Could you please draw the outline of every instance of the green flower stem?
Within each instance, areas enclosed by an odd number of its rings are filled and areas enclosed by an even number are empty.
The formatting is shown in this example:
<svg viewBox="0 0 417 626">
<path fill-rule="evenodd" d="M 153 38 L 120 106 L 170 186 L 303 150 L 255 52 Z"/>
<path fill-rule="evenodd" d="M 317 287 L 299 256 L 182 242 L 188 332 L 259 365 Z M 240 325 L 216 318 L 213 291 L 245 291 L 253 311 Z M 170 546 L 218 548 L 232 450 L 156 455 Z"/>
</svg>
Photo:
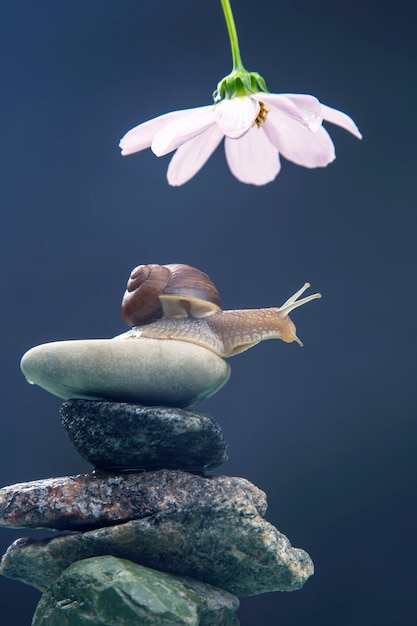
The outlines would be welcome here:
<svg viewBox="0 0 417 626">
<path fill-rule="evenodd" d="M 218 84 L 216 89 L 213 94 L 214 103 L 218 103 L 225 98 L 243 97 L 261 91 L 268 92 L 264 79 L 256 72 L 248 72 L 244 66 L 241 59 L 237 32 L 231 7 L 230 0 L 220 0 L 223 10 L 228 31 L 231 47 L 233 63 L 233 68 L 231 73 L 223 78 Z"/>
<path fill-rule="evenodd" d="M 231 47 L 233 63 L 233 71 L 240 70 L 245 70 L 241 58 L 239 46 L 238 37 L 230 1 L 228 0 L 221 0 L 221 3 L 223 10 L 228 31 Z"/>
</svg>

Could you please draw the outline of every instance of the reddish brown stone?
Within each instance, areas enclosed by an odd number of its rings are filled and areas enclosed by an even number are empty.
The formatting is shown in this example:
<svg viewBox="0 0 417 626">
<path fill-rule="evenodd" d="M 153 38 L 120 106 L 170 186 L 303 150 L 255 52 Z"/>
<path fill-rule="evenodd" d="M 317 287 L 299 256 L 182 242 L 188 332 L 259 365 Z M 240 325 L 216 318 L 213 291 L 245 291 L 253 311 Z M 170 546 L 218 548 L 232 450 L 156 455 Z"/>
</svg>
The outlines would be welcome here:
<svg viewBox="0 0 417 626">
<path fill-rule="evenodd" d="M 238 503 L 246 502 L 252 504 L 261 516 L 266 512 L 266 495 L 246 479 L 223 476 L 205 477 L 176 470 L 158 470 L 150 472 L 111 474 L 107 473 L 82 475 L 48 479 L 17 484 L 0 489 L 0 526 L 14 527 L 49 528 L 61 530 L 83 530 L 112 525 L 157 514 L 168 514 L 180 511 L 225 508 L 232 508 Z"/>
</svg>

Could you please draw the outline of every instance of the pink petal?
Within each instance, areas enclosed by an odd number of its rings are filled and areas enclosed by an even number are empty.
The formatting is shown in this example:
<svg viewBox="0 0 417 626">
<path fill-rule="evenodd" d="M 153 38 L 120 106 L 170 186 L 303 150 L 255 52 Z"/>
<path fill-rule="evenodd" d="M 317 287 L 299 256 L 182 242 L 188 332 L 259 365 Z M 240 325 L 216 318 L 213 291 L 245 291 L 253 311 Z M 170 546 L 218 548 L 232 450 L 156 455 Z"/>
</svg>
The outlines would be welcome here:
<svg viewBox="0 0 417 626">
<path fill-rule="evenodd" d="M 350 132 L 359 139 L 362 139 L 362 135 L 359 130 L 353 119 L 346 114 L 338 110 L 322 104 L 321 106 L 324 120 L 328 121 L 341 127 Z"/>
<path fill-rule="evenodd" d="M 227 137 L 234 138 L 238 138 L 245 134 L 252 126 L 260 110 L 260 106 L 258 101 L 248 96 L 238 97 L 223 100 L 215 106 L 216 120 L 220 128 Z"/>
<path fill-rule="evenodd" d="M 262 127 L 271 142 L 285 158 L 299 165 L 310 168 L 323 167 L 327 165 L 335 159 L 334 145 L 330 137 L 325 129 L 321 127 L 317 132 L 313 133 L 300 123 L 276 110 L 271 110 L 265 122 Z"/>
<path fill-rule="evenodd" d="M 317 132 L 321 126 L 323 117 L 321 105 L 318 99 L 313 96 L 305 94 L 281 94 L 259 93 L 252 96 L 262 102 L 268 107 L 276 109 L 282 113 L 301 123 L 313 132 Z"/>
<path fill-rule="evenodd" d="M 167 176 L 169 184 L 175 186 L 179 186 L 187 182 L 202 168 L 221 141 L 224 135 L 216 125 L 207 129 L 178 148 L 171 160 L 167 172 Z"/>
<path fill-rule="evenodd" d="M 275 179 L 280 170 L 280 163 L 278 153 L 276 149 L 270 142 L 262 127 L 253 126 L 244 136 L 238 139 L 225 138 L 225 151 L 228 164 L 235 177 L 242 182 L 257 185 L 262 185 L 270 182 Z"/>
<path fill-rule="evenodd" d="M 128 155 L 150 147 L 155 134 L 165 125 L 173 121 L 177 121 L 188 116 L 188 110 L 180 110 L 178 111 L 170 112 L 162 115 L 140 124 L 126 133 L 120 141 L 119 146 L 122 150 L 122 155 Z"/>
<path fill-rule="evenodd" d="M 162 156 L 176 149 L 211 126 L 215 124 L 214 105 L 209 105 L 186 110 L 187 115 L 171 120 L 159 130 L 154 137 L 151 146 L 152 151 L 158 156 Z"/>
</svg>

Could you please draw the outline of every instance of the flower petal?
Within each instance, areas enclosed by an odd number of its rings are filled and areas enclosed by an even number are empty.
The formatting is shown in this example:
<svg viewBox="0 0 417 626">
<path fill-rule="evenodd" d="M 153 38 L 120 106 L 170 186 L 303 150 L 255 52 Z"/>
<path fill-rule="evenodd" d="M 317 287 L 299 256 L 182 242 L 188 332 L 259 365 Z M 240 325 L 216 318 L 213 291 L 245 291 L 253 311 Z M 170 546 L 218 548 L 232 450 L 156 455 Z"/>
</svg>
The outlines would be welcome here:
<svg viewBox="0 0 417 626">
<path fill-rule="evenodd" d="M 362 135 L 359 130 L 353 119 L 346 114 L 336 109 L 330 107 L 326 105 L 322 104 L 321 106 L 324 120 L 328 121 L 339 126 L 343 128 L 351 133 L 359 139 L 362 139 Z"/>
<path fill-rule="evenodd" d="M 202 168 L 221 141 L 224 135 L 216 125 L 207 129 L 178 148 L 172 158 L 168 167 L 167 178 L 170 185 L 179 186 L 187 182 Z"/>
<path fill-rule="evenodd" d="M 271 109 L 263 126 L 265 132 L 271 142 L 285 158 L 299 165 L 310 168 L 323 167 L 327 165 L 335 159 L 335 154 L 334 145 L 330 137 L 325 129 L 321 127 L 318 131 L 313 133 L 300 123 L 277 110 Z"/>
<path fill-rule="evenodd" d="M 216 120 L 221 129 L 226 136 L 234 139 L 242 136 L 252 127 L 259 112 L 260 106 L 258 101 L 248 96 L 238 97 L 223 100 L 215 106 Z"/>
<path fill-rule="evenodd" d="M 206 105 L 208 106 L 199 107 L 187 110 L 187 115 L 171 120 L 159 130 L 154 137 L 151 146 L 152 151 L 158 156 L 162 156 L 171 152 L 205 130 L 209 127 L 215 124 L 214 105 Z"/>
<path fill-rule="evenodd" d="M 122 155 L 125 156 L 142 150 L 150 147 L 155 134 L 165 125 L 174 121 L 177 121 L 183 118 L 187 118 L 189 110 L 179 110 L 161 115 L 148 121 L 142 123 L 127 132 L 120 141 L 119 146 L 122 150 Z"/>
<path fill-rule="evenodd" d="M 253 126 L 244 136 L 238 139 L 225 138 L 225 151 L 228 164 L 235 177 L 242 182 L 257 185 L 262 185 L 270 182 L 275 179 L 280 170 L 280 165 L 279 156 L 277 150 L 270 142 L 262 127 Z"/>
<path fill-rule="evenodd" d="M 323 117 L 321 105 L 318 99 L 313 96 L 305 94 L 281 94 L 259 93 L 252 96 L 266 105 L 279 110 L 282 113 L 300 122 L 312 132 L 317 132 L 321 126 Z"/>
</svg>

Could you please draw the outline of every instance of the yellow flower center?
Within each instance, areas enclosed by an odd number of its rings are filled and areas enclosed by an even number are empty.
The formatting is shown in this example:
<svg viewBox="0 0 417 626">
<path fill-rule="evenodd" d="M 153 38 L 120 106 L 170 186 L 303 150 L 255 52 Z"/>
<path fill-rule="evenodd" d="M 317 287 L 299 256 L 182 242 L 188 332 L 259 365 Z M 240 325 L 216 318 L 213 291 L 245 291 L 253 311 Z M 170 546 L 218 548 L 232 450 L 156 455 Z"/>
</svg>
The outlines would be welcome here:
<svg viewBox="0 0 417 626">
<path fill-rule="evenodd" d="M 263 102 L 260 102 L 260 109 L 258 114 L 254 122 L 254 126 L 256 123 L 256 125 L 259 129 L 265 121 L 266 121 L 269 110 L 264 104 Z"/>
</svg>

